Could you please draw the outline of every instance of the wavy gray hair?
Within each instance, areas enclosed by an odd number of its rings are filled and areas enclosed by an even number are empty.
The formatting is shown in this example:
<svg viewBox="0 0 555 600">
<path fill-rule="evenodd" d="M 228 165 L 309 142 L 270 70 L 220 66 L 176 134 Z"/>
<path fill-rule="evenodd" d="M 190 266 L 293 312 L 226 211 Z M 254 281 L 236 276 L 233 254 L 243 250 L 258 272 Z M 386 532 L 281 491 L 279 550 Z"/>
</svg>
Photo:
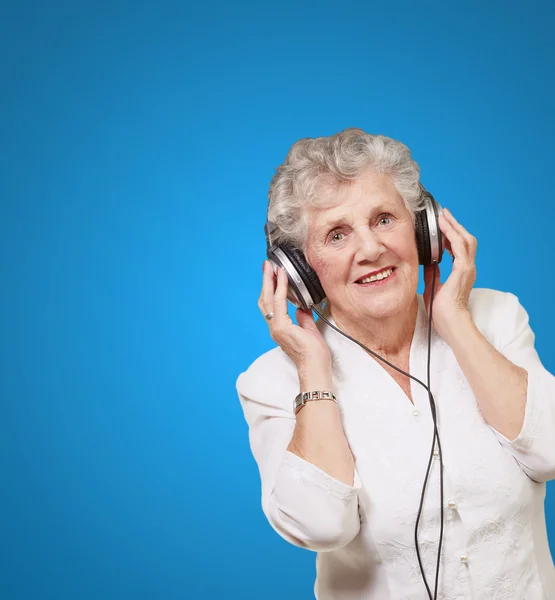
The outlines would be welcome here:
<svg viewBox="0 0 555 600">
<path fill-rule="evenodd" d="M 386 136 L 369 134 L 358 128 L 349 128 L 328 137 L 304 138 L 293 144 L 284 161 L 277 169 L 270 183 L 268 219 L 278 227 L 271 237 L 278 242 L 289 242 L 304 251 L 308 232 L 308 208 L 331 205 L 336 202 L 333 194 L 325 193 L 337 189 L 342 185 L 358 178 L 363 170 L 370 168 L 376 172 L 390 175 L 392 182 L 404 201 L 414 220 L 415 213 L 423 207 L 419 180 L 420 170 L 418 164 L 412 159 L 409 149 L 402 143 Z"/>
</svg>

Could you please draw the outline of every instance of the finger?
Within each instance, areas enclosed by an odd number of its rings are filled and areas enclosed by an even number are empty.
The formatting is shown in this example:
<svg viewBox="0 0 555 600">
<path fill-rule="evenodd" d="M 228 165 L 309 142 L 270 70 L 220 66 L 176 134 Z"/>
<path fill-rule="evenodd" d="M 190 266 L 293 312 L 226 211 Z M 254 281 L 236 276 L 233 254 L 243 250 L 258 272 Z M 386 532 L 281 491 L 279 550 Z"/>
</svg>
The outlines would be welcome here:
<svg viewBox="0 0 555 600">
<path fill-rule="evenodd" d="M 432 303 L 432 295 L 434 299 L 434 301 L 444 284 L 441 283 L 441 276 L 440 269 L 439 265 L 435 265 L 436 270 L 435 279 L 435 284 L 433 287 L 431 281 L 428 287 L 428 291 L 427 296 L 428 303 Z M 433 294 L 431 293 L 433 289 Z"/>
<path fill-rule="evenodd" d="M 265 260 L 263 270 L 263 283 L 258 305 L 264 316 L 273 310 L 274 305 L 275 283 L 275 279 L 272 267 L 269 261 Z"/>
<path fill-rule="evenodd" d="M 459 223 L 456 220 L 450 212 L 449 214 L 452 221 L 452 225 L 455 230 L 457 234 L 461 236 L 467 249 L 467 253 L 471 260 L 474 260 L 476 254 L 477 244 L 477 239 L 471 234 Z"/>
<path fill-rule="evenodd" d="M 427 265 L 425 266 L 424 267 L 424 278 L 425 284 L 427 287 L 430 283 L 431 285 L 432 277 L 432 273 L 433 265 Z"/>
<path fill-rule="evenodd" d="M 280 267 L 277 270 L 277 284 L 273 300 L 275 317 L 280 318 L 288 314 L 287 307 L 288 279 L 287 275 L 284 269 Z"/>
<path fill-rule="evenodd" d="M 448 252 L 452 259 L 454 258 L 453 251 L 451 247 L 450 241 L 445 237 L 444 238 L 444 250 Z"/>
<path fill-rule="evenodd" d="M 440 228 L 450 246 L 454 260 L 467 260 L 470 256 L 470 252 L 468 243 L 464 238 L 447 219 L 444 215 L 440 215 L 438 223 L 439 221 Z"/>
<path fill-rule="evenodd" d="M 440 282 L 440 269 L 438 264 L 431 265 L 426 265 L 424 268 L 424 275 L 425 287 L 430 291 L 432 286 L 434 275 L 434 269 L 435 271 L 435 289 L 437 290 L 439 286 Z"/>
<path fill-rule="evenodd" d="M 317 328 L 312 310 L 305 311 L 300 308 L 296 309 L 296 316 L 297 322 L 299 326 L 306 330 L 317 330 Z"/>
<path fill-rule="evenodd" d="M 440 282 L 440 274 L 439 265 L 436 264 L 432 265 L 426 265 L 424 268 L 424 274 L 425 286 L 423 296 L 428 315 L 431 301 L 432 293 L 432 284 L 434 276 L 434 269 L 435 271 L 435 284 L 433 294 L 434 298 L 436 298 L 442 286 Z"/>
<path fill-rule="evenodd" d="M 471 244 L 476 240 L 455 218 L 449 210 L 450 209 L 444 208 L 444 214 L 449 222 L 457 232 L 461 235 Z"/>
<path fill-rule="evenodd" d="M 444 250 L 448 252 L 451 257 L 452 259 L 453 257 L 453 251 L 451 246 L 451 242 L 445 234 L 442 237 L 442 242 Z"/>
</svg>

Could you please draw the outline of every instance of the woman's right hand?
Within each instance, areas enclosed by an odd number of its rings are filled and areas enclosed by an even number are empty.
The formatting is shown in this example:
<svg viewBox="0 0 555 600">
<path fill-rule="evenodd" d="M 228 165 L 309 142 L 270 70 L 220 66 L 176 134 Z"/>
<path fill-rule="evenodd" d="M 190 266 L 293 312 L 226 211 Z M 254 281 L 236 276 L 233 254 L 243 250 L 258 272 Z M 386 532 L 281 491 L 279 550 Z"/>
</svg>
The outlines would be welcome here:
<svg viewBox="0 0 555 600">
<path fill-rule="evenodd" d="M 265 259 L 263 266 L 263 283 L 261 293 L 258 302 L 258 306 L 263 316 L 273 312 L 274 317 L 266 321 L 269 327 L 271 337 L 295 363 L 299 371 L 317 365 L 326 368 L 331 368 L 331 353 L 323 337 L 317 327 L 311 310 L 307 311 L 297 308 L 296 315 L 298 325 L 294 324 L 288 314 L 287 305 L 288 281 L 286 272 L 282 268 L 277 268 L 277 277 L 274 273 L 271 263 Z"/>
</svg>

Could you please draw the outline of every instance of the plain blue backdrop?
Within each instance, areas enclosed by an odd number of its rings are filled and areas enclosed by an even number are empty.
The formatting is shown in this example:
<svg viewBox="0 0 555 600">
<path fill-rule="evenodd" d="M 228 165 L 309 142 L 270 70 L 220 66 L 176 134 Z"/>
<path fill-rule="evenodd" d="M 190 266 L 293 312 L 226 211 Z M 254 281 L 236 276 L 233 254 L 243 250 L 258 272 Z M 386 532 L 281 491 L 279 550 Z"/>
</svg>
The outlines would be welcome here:
<svg viewBox="0 0 555 600">
<path fill-rule="evenodd" d="M 315 554 L 288 545 L 267 525 L 260 506 L 260 485 L 235 387 L 236 376 L 273 344 L 257 308 L 265 246 L 263 231 L 269 180 L 296 139 L 331 134 L 351 126 L 397 138 L 409 146 L 420 165 L 423 183 L 478 239 L 477 286 L 513 291 L 527 308 L 543 364 L 555 373 L 552 259 L 553 227 L 555 12 L 553 2 L 410 2 L 200 3 L 110 1 L 87 2 L 13 2 L 0 12 L 0 246 L 1 250 L 0 375 L 0 598 L 8 600 L 240 598 L 244 600 L 312 598 Z M 546 505 L 551 545 L 555 544 L 555 495 L 551 482 Z"/>
</svg>

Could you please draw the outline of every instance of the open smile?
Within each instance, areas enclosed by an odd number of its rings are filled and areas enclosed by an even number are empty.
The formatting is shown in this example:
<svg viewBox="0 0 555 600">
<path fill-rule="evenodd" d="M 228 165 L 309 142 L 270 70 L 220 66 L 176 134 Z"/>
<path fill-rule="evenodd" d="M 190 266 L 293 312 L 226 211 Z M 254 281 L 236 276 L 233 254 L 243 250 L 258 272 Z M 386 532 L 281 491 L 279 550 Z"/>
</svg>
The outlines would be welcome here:
<svg viewBox="0 0 555 600">
<path fill-rule="evenodd" d="M 395 267 L 388 267 L 386 268 L 358 279 L 355 283 L 360 286 L 365 287 L 375 287 L 385 285 L 395 277 L 397 268 Z"/>
</svg>

